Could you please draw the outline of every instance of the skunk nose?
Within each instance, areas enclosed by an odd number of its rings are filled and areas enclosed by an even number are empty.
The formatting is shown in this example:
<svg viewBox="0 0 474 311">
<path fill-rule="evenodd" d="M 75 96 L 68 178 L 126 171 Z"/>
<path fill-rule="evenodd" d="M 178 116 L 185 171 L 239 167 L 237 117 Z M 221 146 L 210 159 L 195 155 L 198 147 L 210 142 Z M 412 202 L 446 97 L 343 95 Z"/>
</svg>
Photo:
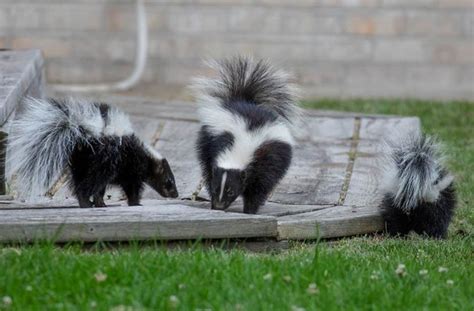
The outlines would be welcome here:
<svg viewBox="0 0 474 311">
<path fill-rule="evenodd" d="M 170 193 L 170 197 L 173 198 L 178 198 L 179 195 L 178 191 L 173 191 Z"/>
<path fill-rule="evenodd" d="M 213 209 L 220 210 L 224 210 L 226 207 L 224 203 L 223 202 L 219 202 L 215 200 L 212 203 L 212 204 L 211 208 Z"/>
</svg>

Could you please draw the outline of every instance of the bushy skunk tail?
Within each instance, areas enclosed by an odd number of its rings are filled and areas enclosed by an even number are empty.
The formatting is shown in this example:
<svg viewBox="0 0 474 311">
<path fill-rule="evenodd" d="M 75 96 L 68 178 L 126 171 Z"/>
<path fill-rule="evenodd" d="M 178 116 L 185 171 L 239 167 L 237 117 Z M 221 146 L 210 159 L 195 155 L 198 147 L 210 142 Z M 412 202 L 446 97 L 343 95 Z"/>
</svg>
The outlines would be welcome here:
<svg viewBox="0 0 474 311">
<path fill-rule="evenodd" d="M 299 108 L 297 104 L 297 90 L 295 86 L 289 82 L 289 75 L 286 73 L 273 67 L 266 61 L 262 60 L 255 62 L 249 57 L 239 56 L 218 61 L 214 60 L 208 62 L 209 66 L 217 72 L 217 76 L 213 78 L 198 78 L 194 80 L 193 86 L 201 106 L 218 105 L 224 105 L 239 101 L 243 101 L 257 105 L 262 105 L 275 112 L 286 121 L 292 124 L 299 115 Z"/>
<path fill-rule="evenodd" d="M 412 137 L 402 143 L 390 144 L 390 150 L 386 161 L 384 173 L 384 198 L 381 204 L 382 215 L 386 223 L 387 230 L 390 234 L 406 235 L 412 230 L 420 234 L 426 234 L 432 237 L 441 238 L 446 236 L 448 226 L 451 220 L 456 201 L 452 175 L 446 170 L 442 163 L 442 158 L 439 147 L 434 139 L 423 135 Z"/>
<path fill-rule="evenodd" d="M 99 137 L 104 127 L 104 122 L 98 105 L 93 105 L 70 99 L 65 102 L 26 98 L 23 103 L 24 110 L 19 117 L 12 124 L 7 151 L 7 178 L 11 179 L 14 174 L 19 193 L 26 194 L 31 198 L 42 196 L 62 174 L 68 163 L 71 154 L 77 143 L 86 142 L 89 137 Z"/>
</svg>

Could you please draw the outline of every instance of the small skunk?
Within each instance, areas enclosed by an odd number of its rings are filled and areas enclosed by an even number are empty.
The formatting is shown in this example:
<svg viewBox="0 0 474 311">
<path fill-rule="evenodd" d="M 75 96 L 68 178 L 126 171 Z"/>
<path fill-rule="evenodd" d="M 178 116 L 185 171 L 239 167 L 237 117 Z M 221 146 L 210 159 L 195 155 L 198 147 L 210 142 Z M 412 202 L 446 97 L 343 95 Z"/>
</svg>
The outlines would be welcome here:
<svg viewBox="0 0 474 311">
<path fill-rule="evenodd" d="M 220 61 L 214 61 L 209 65 L 218 72 L 217 78 L 196 78 L 193 87 L 196 92 L 199 107 L 198 112 L 201 124 L 196 147 L 204 180 L 212 201 L 212 209 L 225 210 L 241 194 L 244 201 L 244 213 L 255 214 L 264 203 L 271 192 L 286 173 L 292 160 L 292 147 L 294 140 L 291 131 L 299 111 L 297 104 L 293 85 L 288 83 L 288 75 L 274 68 L 264 61 L 255 62 L 248 58 L 237 57 Z"/>
<path fill-rule="evenodd" d="M 450 221 L 452 217 L 456 202 L 455 192 L 452 175 L 446 170 L 441 162 L 441 154 L 438 146 L 432 138 L 422 135 L 408 138 L 408 141 L 402 144 L 391 144 L 389 154 L 385 164 L 384 177 L 384 197 L 380 207 L 386 224 L 386 228 L 389 234 L 404 236 L 412 230 L 419 234 L 424 234 L 436 238 L 445 238 Z"/>
<path fill-rule="evenodd" d="M 102 103 L 91 103 L 73 99 L 63 100 L 45 100 L 29 98 L 25 100 L 25 109 L 18 119 L 13 121 L 8 146 L 8 166 L 7 175 L 11 178 L 15 173 L 19 192 L 33 198 L 44 195 L 65 171 L 71 189 L 78 199 L 80 207 L 105 207 L 103 197 L 108 184 L 120 185 L 127 197 L 129 205 L 139 205 L 141 193 L 145 182 L 164 197 L 178 197 L 173 174 L 167 160 L 150 146 L 142 142 L 134 133 L 128 116 L 116 108 Z M 93 196 L 93 203 L 89 200 Z"/>
</svg>

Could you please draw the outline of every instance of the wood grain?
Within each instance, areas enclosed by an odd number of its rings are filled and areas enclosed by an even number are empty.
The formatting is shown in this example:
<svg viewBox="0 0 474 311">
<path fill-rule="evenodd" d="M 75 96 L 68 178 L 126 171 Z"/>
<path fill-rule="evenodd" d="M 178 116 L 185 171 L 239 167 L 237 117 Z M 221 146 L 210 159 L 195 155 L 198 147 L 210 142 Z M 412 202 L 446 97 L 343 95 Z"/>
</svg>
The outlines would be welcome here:
<svg viewBox="0 0 474 311">
<path fill-rule="evenodd" d="M 137 136 L 143 141 L 152 145 L 155 141 L 155 139 L 164 125 L 166 121 L 152 118 L 133 115 L 131 114 L 130 119 L 132 123 L 133 129 Z"/>
<path fill-rule="evenodd" d="M 164 119 L 199 122 L 196 113 L 197 106 L 195 102 L 176 101 L 165 101 L 154 98 L 150 98 L 133 96 L 127 96 L 106 94 L 104 95 L 95 95 L 98 100 L 101 100 L 106 102 L 115 104 L 131 114 Z M 321 110 L 308 109 L 304 111 L 305 117 L 326 117 L 335 119 L 342 118 L 350 118 L 359 117 L 385 119 L 394 117 L 393 115 L 371 114 L 352 112 Z"/>
<path fill-rule="evenodd" d="M 355 208 L 347 206 L 340 206 L 323 209 L 318 211 L 282 217 L 278 218 L 278 239 L 294 239 L 299 240 L 323 238 L 330 238 L 348 236 L 371 233 L 383 230 L 383 221 L 380 215 L 377 207 L 359 207 Z"/>
<path fill-rule="evenodd" d="M 24 50 L 22 51 L 0 51 L 0 126 L 4 124 L 19 105 L 23 97 L 27 95 L 34 95 L 40 98 L 43 94 L 42 84 L 43 78 L 42 78 L 44 63 L 40 50 Z"/>
<path fill-rule="evenodd" d="M 393 139 L 394 136 L 404 137 L 421 133 L 421 126 L 418 118 L 405 118 L 373 119 L 363 118 L 361 121 L 360 140 L 358 147 L 350 184 L 344 205 L 357 206 L 378 206 L 383 196 L 379 187 L 382 181 L 383 165 L 383 152 L 382 147 L 385 139 Z"/>
<path fill-rule="evenodd" d="M 167 159 L 173 171 L 178 189 L 180 198 L 191 198 L 193 192 L 197 189 L 201 179 L 201 174 L 197 159 L 195 148 L 195 143 L 198 131 L 200 127 L 198 123 L 182 121 L 173 121 L 171 120 L 166 122 L 163 128 L 155 148 Z M 143 198 L 148 198 L 161 199 L 161 197 L 154 191 L 149 188 L 145 191 Z M 201 195 L 206 195 L 204 190 Z"/>
<path fill-rule="evenodd" d="M 274 192 L 270 199 L 271 202 L 286 204 L 317 205 L 337 204 L 344 180 L 346 167 L 349 160 L 350 142 L 354 125 L 354 118 L 333 119 L 324 117 L 325 118 L 306 118 L 305 123 L 301 130 L 297 135 L 297 144 L 294 150 L 294 158 L 288 173 Z"/>
<path fill-rule="evenodd" d="M 0 210 L 0 242 L 23 241 L 32 241 L 40 239 L 51 239 L 56 242 L 79 241 L 112 241 L 158 239 L 167 240 L 207 238 L 211 239 L 220 238 L 275 237 L 277 232 L 276 218 L 268 216 L 258 216 L 199 209 L 182 205 L 163 205 L 155 206 L 148 206 L 95 208 L 90 209 L 72 208 L 56 209 Z"/>
<path fill-rule="evenodd" d="M 84 241 L 150 239 L 178 240 L 183 239 L 265 237 L 283 239 L 305 239 L 328 238 L 370 233 L 383 229 L 383 223 L 376 206 L 379 199 L 380 165 L 377 160 L 382 140 L 395 132 L 405 135 L 421 131 L 418 118 L 407 118 L 324 111 L 305 111 L 304 119 L 295 136 L 297 142 L 292 166 L 286 176 L 257 215 L 242 214 L 242 199 L 237 200 L 226 212 L 210 210 L 210 202 L 189 201 L 201 182 L 201 175 L 195 151 L 195 141 L 199 127 L 195 104 L 183 102 L 166 102 L 134 97 L 112 96 L 105 95 L 98 99 L 117 105 L 129 113 L 136 132 L 143 140 L 154 145 L 160 153 L 167 158 L 174 172 L 181 199 L 169 200 L 162 198 L 148 186 L 144 192 L 143 207 L 126 207 L 120 189 L 108 190 L 107 208 L 80 209 L 65 187 L 59 190 L 52 201 L 46 201 L 33 205 L 4 199 L 0 204 L 0 241 L 29 241 L 45 238 L 63 242 L 79 240 Z M 12 85 L 0 85 L 0 100 L 12 92 Z M 359 118 L 358 135 L 354 135 L 355 118 Z M 42 83 L 40 78 L 28 87 L 35 89 Z M 206 190 L 202 189 L 197 194 L 204 199 L 208 198 Z M 6 68 L 13 74 L 15 66 Z M 349 162 L 351 156 L 354 162 Z"/>
</svg>

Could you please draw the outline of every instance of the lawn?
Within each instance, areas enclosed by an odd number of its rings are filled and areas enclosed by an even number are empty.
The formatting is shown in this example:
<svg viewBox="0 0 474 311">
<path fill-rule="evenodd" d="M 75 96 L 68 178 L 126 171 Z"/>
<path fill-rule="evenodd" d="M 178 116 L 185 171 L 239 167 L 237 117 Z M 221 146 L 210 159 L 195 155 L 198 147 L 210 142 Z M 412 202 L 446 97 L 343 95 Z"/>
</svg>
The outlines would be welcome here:
<svg viewBox="0 0 474 311">
<path fill-rule="evenodd" d="M 121 246 L 100 244 L 86 248 L 76 244 L 59 247 L 47 243 L 28 246 L 11 245 L 0 248 L 0 308 L 15 310 L 42 310 L 47 309 L 70 310 L 175 310 L 312 310 L 316 309 L 331 310 L 417 310 L 422 309 L 445 310 L 474 310 L 474 304 L 474 200 L 474 104 L 460 102 L 446 103 L 435 103 L 416 101 L 327 101 L 306 102 L 307 107 L 326 109 L 419 116 L 426 132 L 437 135 L 444 142 L 449 166 L 456 175 L 459 202 L 456 216 L 450 228 L 448 239 L 441 241 L 425 239 L 415 236 L 404 239 L 389 238 L 383 235 L 349 238 L 337 241 L 314 243 L 293 243 L 288 251 L 258 254 L 235 249 L 230 251 L 217 247 L 210 249 L 196 243 L 180 250 L 170 250 L 158 243 L 134 244 Z"/>
</svg>

